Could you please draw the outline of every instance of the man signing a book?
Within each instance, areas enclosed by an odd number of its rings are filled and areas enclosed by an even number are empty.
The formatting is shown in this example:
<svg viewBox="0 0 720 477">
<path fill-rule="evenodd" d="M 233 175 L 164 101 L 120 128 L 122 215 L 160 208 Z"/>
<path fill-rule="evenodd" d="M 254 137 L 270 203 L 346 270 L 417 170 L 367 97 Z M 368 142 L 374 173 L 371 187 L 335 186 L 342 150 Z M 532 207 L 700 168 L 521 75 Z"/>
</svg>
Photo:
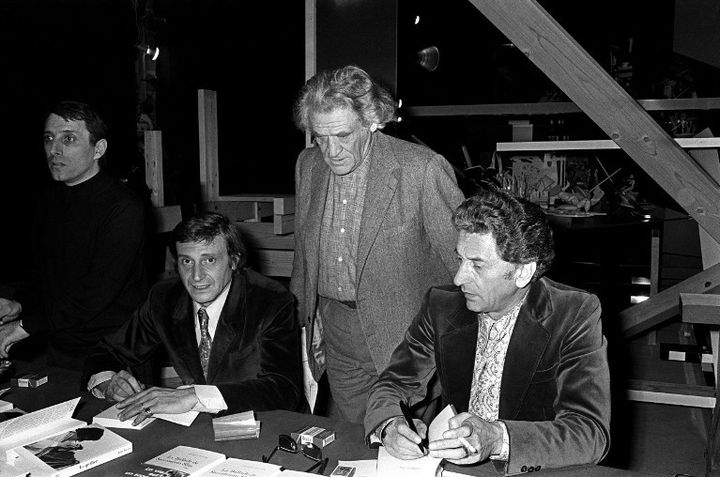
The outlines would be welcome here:
<svg viewBox="0 0 720 477">
<path fill-rule="evenodd" d="M 598 462 L 606 455 L 609 446 L 610 392 L 606 342 L 602 331 L 600 302 L 596 296 L 542 277 L 554 258 L 552 234 L 545 215 L 538 205 L 512 196 L 503 191 L 487 189 L 465 200 L 453 214 L 453 223 L 459 234 L 456 250 L 459 269 L 454 279 L 455 286 L 430 288 L 423 305 L 370 394 L 365 422 L 368 441 L 382 443 L 389 454 L 406 460 L 421 457 L 424 453 L 462 465 L 491 459 L 500 471 L 510 474 Z M 448 420 L 449 430 L 426 446 L 421 442 L 427 431 L 425 424 L 415 419 L 416 433 L 402 416 L 400 403 L 418 403 L 425 397 L 427 381 L 436 373 L 441 385 L 443 404 L 453 404 L 459 413 Z"/>
<path fill-rule="evenodd" d="M 302 389 L 299 330 L 295 317 L 293 297 L 281 284 L 245 268 L 246 251 L 237 226 L 221 214 L 205 212 L 184 220 L 173 229 L 173 240 L 179 278 L 162 281 L 154 286 L 145 302 L 125 325 L 102 341 L 105 352 L 88 360 L 85 376 L 89 377 L 88 388 L 96 396 L 119 402 L 120 420 L 134 419 L 136 425 L 155 413 L 183 413 L 191 410 L 214 413 L 226 410 L 231 413 L 249 410 L 301 409 L 306 405 Z M 184 385 L 176 389 L 159 387 L 146 388 L 127 370 L 148 363 L 159 348 L 163 349 Z"/>
</svg>

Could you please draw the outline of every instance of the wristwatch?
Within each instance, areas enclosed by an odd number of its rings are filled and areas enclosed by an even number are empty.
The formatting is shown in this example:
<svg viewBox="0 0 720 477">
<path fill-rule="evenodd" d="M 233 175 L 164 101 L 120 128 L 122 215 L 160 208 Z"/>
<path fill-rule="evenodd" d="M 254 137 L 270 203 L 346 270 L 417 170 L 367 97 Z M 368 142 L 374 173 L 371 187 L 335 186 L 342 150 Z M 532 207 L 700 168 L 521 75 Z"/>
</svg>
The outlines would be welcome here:
<svg viewBox="0 0 720 477">
<path fill-rule="evenodd" d="M 369 436 L 369 448 L 377 448 L 383 445 L 383 440 L 385 436 L 385 432 L 390 424 L 396 419 L 401 416 L 395 416 L 387 420 L 379 425 Z"/>
</svg>

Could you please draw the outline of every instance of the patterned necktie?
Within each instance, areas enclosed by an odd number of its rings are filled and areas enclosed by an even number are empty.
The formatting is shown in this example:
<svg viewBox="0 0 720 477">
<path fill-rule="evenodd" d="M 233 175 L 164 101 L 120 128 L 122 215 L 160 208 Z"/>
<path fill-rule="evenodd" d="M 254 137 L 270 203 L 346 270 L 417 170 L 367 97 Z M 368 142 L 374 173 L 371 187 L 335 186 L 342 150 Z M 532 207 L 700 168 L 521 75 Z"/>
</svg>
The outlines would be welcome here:
<svg viewBox="0 0 720 477">
<path fill-rule="evenodd" d="M 207 379 L 207 371 L 212 341 L 209 333 L 208 326 L 209 318 L 205 308 L 200 307 L 197 313 L 200 326 L 201 338 L 199 346 L 199 353 L 202 369 L 205 376 Z"/>
</svg>

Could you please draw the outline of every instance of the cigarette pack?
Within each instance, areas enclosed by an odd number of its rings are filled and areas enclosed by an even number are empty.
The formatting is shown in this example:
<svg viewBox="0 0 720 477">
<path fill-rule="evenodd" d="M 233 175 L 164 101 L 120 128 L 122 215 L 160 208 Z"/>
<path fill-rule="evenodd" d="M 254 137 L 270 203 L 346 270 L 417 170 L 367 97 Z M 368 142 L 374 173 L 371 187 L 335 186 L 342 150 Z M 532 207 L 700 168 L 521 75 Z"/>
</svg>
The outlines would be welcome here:
<svg viewBox="0 0 720 477">
<path fill-rule="evenodd" d="M 300 444 L 313 444 L 318 447 L 322 448 L 331 443 L 335 440 L 335 433 L 334 431 L 314 426 L 305 426 L 300 429 L 291 433 L 291 437 Z"/>
<path fill-rule="evenodd" d="M 15 387 L 23 387 L 36 388 L 48 382 L 48 376 L 45 374 L 34 373 L 30 374 L 25 374 L 11 379 L 11 385 Z"/>
</svg>

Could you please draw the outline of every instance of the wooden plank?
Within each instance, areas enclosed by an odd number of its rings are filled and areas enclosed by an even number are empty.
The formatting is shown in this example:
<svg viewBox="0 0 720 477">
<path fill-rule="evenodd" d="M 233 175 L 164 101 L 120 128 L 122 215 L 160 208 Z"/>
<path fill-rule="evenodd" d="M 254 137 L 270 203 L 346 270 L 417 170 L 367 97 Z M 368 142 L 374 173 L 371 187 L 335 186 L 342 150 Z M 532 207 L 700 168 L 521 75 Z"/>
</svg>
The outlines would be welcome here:
<svg viewBox="0 0 720 477">
<path fill-rule="evenodd" d="M 181 207 L 178 204 L 173 206 L 161 207 L 155 207 L 151 209 L 152 213 L 152 219 L 154 227 L 153 233 L 165 233 L 173 230 L 174 228 L 182 219 Z"/>
<path fill-rule="evenodd" d="M 720 160 L 717 150 L 699 150 L 691 152 L 691 155 L 701 168 L 713 178 L 716 183 L 720 184 Z M 701 248 L 701 255 L 704 269 L 720 262 L 720 244 L 709 236 L 705 231 L 699 228 L 699 236 Z M 707 128 L 696 135 L 696 137 L 706 138 L 712 136 L 712 132 Z"/>
<path fill-rule="evenodd" d="M 680 293 L 682 322 L 687 323 L 720 325 L 720 295 L 714 294 Z"/>
<path fill-rule="evenodd" d="M 242 221 L 255 217 L 254 213 L 254 209 L 251 203 L 239 202 L 211 201 L 211 202 L 202 202 L 199 207 L 205 211 L 211 211 L 220 213 L 228 217 L 232 221 Z"/>
<path fill-rule="evenodd" d="M 715 391 L 714 387 L 699 385 L 691 385 L 679 383 L 669 383 L 631 379 L 629 379 L 627 385 L 627 398 L 633 401 L 657 403 L 714 409 L 716 399 L 715 395 Z"/>
<path fill-rule="evenodd" d="M 617 150 L 621 149 L 617 143 L 609 139 L 604 139 L 600 140 L 582 140 L 560 141 L 537 141 L 515 142 L 498 142 L 496 145 L 497 152 L 543 151 L 589 150 Z M 677 145 L 685 149 L 711 149 L 720 148 L 720 138 L 712 137 L 707 138 L 674 138 Z"/>
<path fill-rule="evenodd" d="M 294 232 L 294 215 L 288 216 L 274 216 L 275 220 L 272 222 L 264 222 L 250 221 L 238 222 L 238 226 L 244 231 L 255 232 L 261 234 L 265 234 L 286 235 Z"/>
<path fill-rule="evenodd" d="M 686 210 L 711 237 L 720 243 L 720 191 L 717 186 L 672 139 L 636 101 L 612 79 L 610 75 L 586 52 L 572 38 L 535 0 L 470 0 L 472 4 L 502 32 L 614 141 L 680 205 Z"/>
<path fill-rule="evenodd" d="M 295 196 L 291 194 L 269 194 L 265 195 L 249 194 L 232 194 L 230 195 L 224 195 L 217 198 L 217 201 L 234 202 L 254 202 L 271 203 L 273 207 L 271 214 L 280 215 L 294 214 L 295 210 Z"/>
<path fill-rule="evenodd" d="M 625 337 L 633 337 L 680 314 L 680 293 L 720 293 L 720 263 L 701 272 L 673 286 L 662 291 L 643 302 L 632 306 L 620 312 L 618 316 L 622 333 Z"/>
<path fill-rule="evenodd" d="M 542 102 L 538 103 L 506 103 L 466 105 L 410 106 L 406 107 L 407 115 L 413 117 L 479 116 L 495 116 L 518 115 L 524 116 L 581 113 L 581 108 L 571 102 Z M 646 111 L 670 111 L 709 110 L 720 109 L 720 98 L 704 98 L 651 99 L 637 101 Z"/>
<path fill-rule="evenodd" d="M 294 234 L 278 235 L 274 234 L 273 231 L 268 232 L 264 230 L 260 230 L 251 226 L 256 224 L 238 223 L 242 233 L 243 239 L 247 247 L 251 249 L 267 249 L 294 250 Z"/>
<path fill-rule="evenodd" d="M 294 252 L 285 250 L 274 250 L 258 249 L 253 251 L 258 260 L 258 265 L 260 273 L 272 277 L 290 277 L 292 273 L 292 268 Z"/>
<path fill-rule="evenodd" d="M 215 91 L 200 89 L 198 93 L 199 154 L 200 166 L 200 175 L 201 197 L 203 202 L 215 201 L 219 196 L 219 162 L 217 106 L 217 95 Z"/>
<path fill-rule="evenodd" d="M 294 231 L 294 214 L 290 215 L 279 215 L 275 214 L 273 222 L 273 233 L 279 235 L 283 235 L 295 232 Z"/>
<path fill-rule="evenodd" d="M 316 74 L 317 53 L 317 23 L 316 0 L 305 0 L 305 80 L 307 80 Z"/>
<path fill-rule="evenodd" d="M 153 207 L 164 207 L 163 157 L 162 154 L 162 132 L 158 130 L 144 131 L 144 146 L 145 176 L 146 184 L 151 192 L 150 200 Z"/>
<path fill-rule="evenodd" d="M 240 222 L 236 225 L 238 225 L 242 231 L 246 231 L 249 233 L 255 232 L 261 234 L 274 234 L 274 222 L 262 222 L 246 221 L 244 222 Z"/>
<path fill-rule="evenodd" d="M 660 274 L 661 248 L 661 232 L 660 227 L 653 227 L 651 231 L 650 263 L 650 296 L 653 296 L 657 294 L 659 290 Z"/>
</svg>

